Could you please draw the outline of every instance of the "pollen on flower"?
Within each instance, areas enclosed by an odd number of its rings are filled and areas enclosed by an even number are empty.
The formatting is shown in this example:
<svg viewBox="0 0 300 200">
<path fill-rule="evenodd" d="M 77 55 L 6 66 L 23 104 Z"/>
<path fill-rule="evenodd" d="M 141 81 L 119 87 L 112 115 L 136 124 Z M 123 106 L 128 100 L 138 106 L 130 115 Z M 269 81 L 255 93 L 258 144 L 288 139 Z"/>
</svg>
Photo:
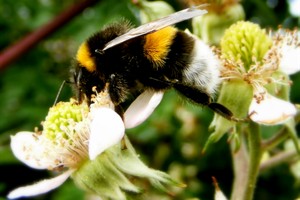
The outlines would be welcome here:
<svg viewBox="0 0 300 200">
<path fill-rule="evenodd" d="M 257 93 L 253 95 L 253 97 L 255 100 L 257 104 L 261 104 L 259 103 L 265 99 L 266 92 L 265 91 L 263 92 Z"/>
<path fill-rule="evenodd" d="M 87 105 L 83 104 L 78 104 L 73 100 L 69 101 L 71 102 L 60 102 L 49 110 L 48 114 L 44 122 L 42 123 L 43 127 L 43 132 L 44 136 L 54 140 L 58 138 L 63 138 L 67 140 L 72 136 L 66 134 L 65 129 L 71 128 L 74 124 L 83 120 L 83 116 L 86 116 L 89 110 Z"/>
<path fill-rule="evenodd" d="M 252 86 L 256 94 L 265 92 L 265 85 L 273 85 L 275 93 L 280 90 L 276 89 L 281 85 L 290 85 L 290 83 L 286 76 L 279 72 L 280 66 L 282 62 L 283 53 L 278 46 L 280 43 L 280 36 L 277 35 L 271 39 L 265 32 L 265 30 L 261 29 L 258 25 L 248 22 L 238 22 L 230 27 L 226 32 L 221 42 L 221 49 L 219 56 L 224 67 L 221 71 L 222 79 L 227 80 L 234 79 L 241 80 Z"/>
<path fill-rule="evenodd" d="M 273 35 L 274 45 L 277 48 L 274 50 L 278 52 L 280 61 L 279 66 L 280 66 L 280 70 L 289 75 L 297 72 L 300 71 L 300 56 L 299 58 L 300 50 L 300 42 L 298 32 L 298 30 L 288 30 L 280 29 Z"/>
<path fill-rule="evenodd" d="M 273 35 L 273 38 L 275 45 L 280 45 L 284 44 L 290 46 L 300 47 L 300 42 L 298 36 L 298 31 L 297 29 L 293 30 L 289 30 L 283 29 L 280 27 L 278 31 Z"/>
<path fill-rule="evenodd" d="M 45 157 L 48 157 L 50 161 L 49 168 L 52 169 L 58 169 L 62 167 L 76 167 L 82 159 L 87 158 L 87 142 L 89 135 L 89 130 L 88 126 L 85 122 L 85 118 L 88 116 L 89 109 L 87 104 L 78 104 L 74 99 L 69 102 L 60 102 L 50 109 L 47 116 L 45 120 L 42 124 L 43 128 L 42 134 L 38 136 L 39 142 L 44 146 L 45 150 Z"/>
<path fill-rule="evenodd" d="M 111 100 L 108 90 L 109 85 L 107 83 L 104 89 L 101 93 L 98 92 L 96 86 L 92 88 L 93 92 L 95 92 L 96 95 L 92 95 L 91 102 L 92 100 L 93 104 L 91 104 L 91 109 L 99 107 L 106 107 L 110 108 L 114 110 L 114 105 Z"/>
<path fill-rule="evenodd" d="M 86 103 L 79 104 L 73 100 L 69 102 L 61 102 L 50 109 L 45 121 L 43 124 L 45 130 L 33 132 L 20 132 L 11 138 L 11 147 L 15 156 L 20 160 L 29 166 L 37 169 L 64 170 L 63 174 L 51 179 L 41 181 L 33 185 L 19 188 L 13 191 L 9 195 L 10 198 L 38 195 L 49 191 L 61 185 L 70 175 L 77 185 L 89 193 L 97 194 L 99 197 L 107 199 L 126 199 L 126 194 L 138 193 L 142 190 L 131 181 L 132 177 L 148 179 L 151 184 L 159 189 L 166 190 L 165 186 L 171 185 L 175 185 L 183 187 L 183 185 L 176 182 L 168 175 L 160 171 L 154 170 L 149 168 L 141 161 L 125 135 L 125 126 L 121 117 L 112 109 L 107 107 L 112 105 L 107 89 L 99 94 L 94 87 L 95 95 L 89 108 Z M 124 139 L 126 150 L 122 149 L 121 139 Z"/>
<path fill-rule="evenodd" d="M 48 169 L 53 170 L 53 169 L 58 170 L 65 167 L 70 168 L 78 168 L 82 162 L 89 158 L 89 141 L 91 129 L 90 126 L 92 120 L 95 114 L 97 114 L 98 108 L 103 107 L 114 108 L 112 103 L 106 86 L 105 91 L 98 93 L 94 87 L 93 89 L 96 94 L 92 98 L 92 103 L 89 108 L 87 103 L 82 103 L 80 104 L 73 99 L 68 102 L 60 102 L 51 108 L 49 110 L 44 122 L 42 123 L 43 129 L 42 131 L 35 131 L 34 136 L 41 147 L 42 145 L 41 157 L 45 158 L 42 162 L 48 162 L 41 165 L 45 166 L 46 165 Z M 39 158 L 34 158 L 39 163 Z"/>
</svg>

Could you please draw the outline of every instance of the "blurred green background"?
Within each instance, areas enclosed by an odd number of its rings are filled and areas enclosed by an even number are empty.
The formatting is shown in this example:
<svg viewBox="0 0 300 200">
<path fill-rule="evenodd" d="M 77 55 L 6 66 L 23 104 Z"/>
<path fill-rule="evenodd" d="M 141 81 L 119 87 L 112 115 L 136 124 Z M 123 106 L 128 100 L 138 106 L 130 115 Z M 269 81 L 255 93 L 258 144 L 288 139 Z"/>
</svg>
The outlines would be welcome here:
<svg viewBox="0 0 300 200">
<path fill-rule="evenodd" d="M 45 117 L 49 108 L 53 103 L 61 83 L 69 78 L 69 70 L 78 46 L 83 40 L 106 24 L 122 17 L 129 18 L 134 24 L 139 25 L 135 11 L 129 0 L 102 0 L 94 6 L 86 9 L 79 15 L 4 69 L 0 71 L 0 199 L 5 199 L 6 194 L 12 189 L 51 176 L 47 171 L 41 171 L 30 169 L 15 159 L 9 148 L 10 136 L 21 130 L 33 131 Z M 230 193 L 233 179 L 230 151 L 225 137 L 204 154 L 200 153 L 209 134 L 208 127 L 214 114 L 205 108 L 198 107 L 185 101 L 173 91 L 168 91 L 162 102 L 147 122 L 136 128 L 127 131 L 129 137 L 144 161 L 151 167 L 169 172 L 173 176 L 186 183 L 189 187 L 176 191 L 177 196 L 170 199 L 187 199 L 195 197 L 201 199 L 212 199 L 214 191 L 211 176 L 216 177 L 221 188 L 228 197 Z M 63 11 L 78 2 L 74 0 L 30 0 L 14 1 L 0 0 L 0 51 L 16 41 L 49 21 Z M 265 28 L 277 28 L 279 24 L 287 28 L 299 27 L 300 19 L 290 14 L 287 0 L 248 0 L 242 2 L 246 13 L 247 20 L 253 21 Z M 300 180 L 296 180 L 289 171 L 288 165 L 283 164 L 263 173 L 259 178 L 256 192 L 255 199 L 271 199 L 275 200 L 300 198 Z M 34 199 L 84 199 L 84 193 L 75 187 L 71 181 L 67 181 L 63 186 L 52 192 Z M 300 102 L 300 74 L 292 76 L 293 82 L 291 98 L 292 102 Z M 58 100 L 67 100 L 73 95 L 70 86 L 65 86 Z M 181 1 L 168 1 L 177 10 L 182 9 Z M 164 199 L 154 191 L 150 191 L 149 199 Z"/>
</svg>

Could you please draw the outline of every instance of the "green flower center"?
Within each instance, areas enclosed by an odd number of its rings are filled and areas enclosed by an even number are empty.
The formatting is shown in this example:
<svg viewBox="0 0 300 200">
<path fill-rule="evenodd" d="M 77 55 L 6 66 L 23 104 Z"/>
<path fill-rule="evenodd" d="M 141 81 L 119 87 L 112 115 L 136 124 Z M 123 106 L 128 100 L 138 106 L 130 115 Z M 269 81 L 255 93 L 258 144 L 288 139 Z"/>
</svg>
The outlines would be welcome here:
<svg viewBox="0 0 300 200">
<path fill-rule="evenodd" d="M 225 59 L 228 59 L 238 64 L 242 64 L 246 70 L 250 69 L 251 65 L 257 64 L 262 62 L 265 55 L 272 45 L 272 40 L 267 36 L 266 32 L 257 25 L 253 23 L 241 21 L 234 24 L 228 29 L 226 31 L 221 41 L 221 45 L 222 55 Z"/>
<path fill-rule="evenodd" d="M 80 122 L 83 120 L 83 116 L 88 113 L 89 109 L 87 105 L 85 104 L 78 104 L 73 100 L 69 101 L 71 102 L 60 102 L 50 109 L 43 124 L 43 135 L 47 138 L 55 143 L 56 143 L 63 140 L 66 141 L 67 139 L 70 143 L 73 137 L 73 134 L 75 134 L 75 127 L 76 123 Z"/>
</svg>

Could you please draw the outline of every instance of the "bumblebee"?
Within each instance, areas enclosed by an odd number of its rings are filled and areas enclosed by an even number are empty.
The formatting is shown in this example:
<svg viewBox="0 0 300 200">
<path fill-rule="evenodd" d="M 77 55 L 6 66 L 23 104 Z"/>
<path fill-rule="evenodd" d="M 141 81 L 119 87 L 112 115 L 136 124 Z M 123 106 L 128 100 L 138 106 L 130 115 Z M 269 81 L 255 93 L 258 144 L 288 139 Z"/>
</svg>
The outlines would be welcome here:
<svg viewBox="0 0 300 200">
<path fill-rule="evenodd" d="M 77 51 L 75 67 L 72 72 L 72 76 L 79 102 L 85 99 L 89 100 L 94 93 L 92 89 L 95 85 L 99 93 L 107 85 L 112 102 L 118 107 L 127 99 L 128 95 L 136 91 L 151 90 L 159 91 L 173 88 L 193 102 L 202 105 L 207 106 L 214 111 L 229 119 L 234 119 L 233 114 L 227 108 L 220 104 L 212 102 L 212 98 L 220 82 L 220 65 L 210 48 L 203 42 L 193 35 L 183 31 L 179 30 L 171 25 L 194 17 L 203 15 L 207 12 L 196 7 L 186 9 L 175 13 L 166 17 L 140 26 L 136 28 L 132 28 L 130 24 L 124 20 L 107 26 L 83 42 Z"/>
</svg>

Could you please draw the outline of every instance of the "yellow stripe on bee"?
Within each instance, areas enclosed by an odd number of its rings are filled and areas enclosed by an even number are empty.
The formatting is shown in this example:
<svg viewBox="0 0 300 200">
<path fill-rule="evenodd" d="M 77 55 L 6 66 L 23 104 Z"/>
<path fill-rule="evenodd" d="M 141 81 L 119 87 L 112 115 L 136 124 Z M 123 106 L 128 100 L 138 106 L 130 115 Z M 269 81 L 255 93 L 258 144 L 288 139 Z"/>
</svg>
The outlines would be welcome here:
<svg viewBox="0 0 300 200">
<path fill-rule="evenodd" d="M 85 68 L 90 72 L 92 72 L 96 70 L 96 66 L 94 58 L 92 57 L 87 43 L 85 42 L 81 44 L 77 52 L 76 58 L 80 65 Z"/>
<path fill-rule="evenodd" d="M 158 67 L 162 67 L 165 63 L 165 59 L 169 51 L 177 31 L 177 29 L 173 27 L 167 27 L 165 28 L 160 30 L 153 33 L 151 33 L 145 36 L 146 40 L 145 39 L 144 50 L 144 54 L 148 60 L 150 60 L 154 65 Z"/>
</svg>

